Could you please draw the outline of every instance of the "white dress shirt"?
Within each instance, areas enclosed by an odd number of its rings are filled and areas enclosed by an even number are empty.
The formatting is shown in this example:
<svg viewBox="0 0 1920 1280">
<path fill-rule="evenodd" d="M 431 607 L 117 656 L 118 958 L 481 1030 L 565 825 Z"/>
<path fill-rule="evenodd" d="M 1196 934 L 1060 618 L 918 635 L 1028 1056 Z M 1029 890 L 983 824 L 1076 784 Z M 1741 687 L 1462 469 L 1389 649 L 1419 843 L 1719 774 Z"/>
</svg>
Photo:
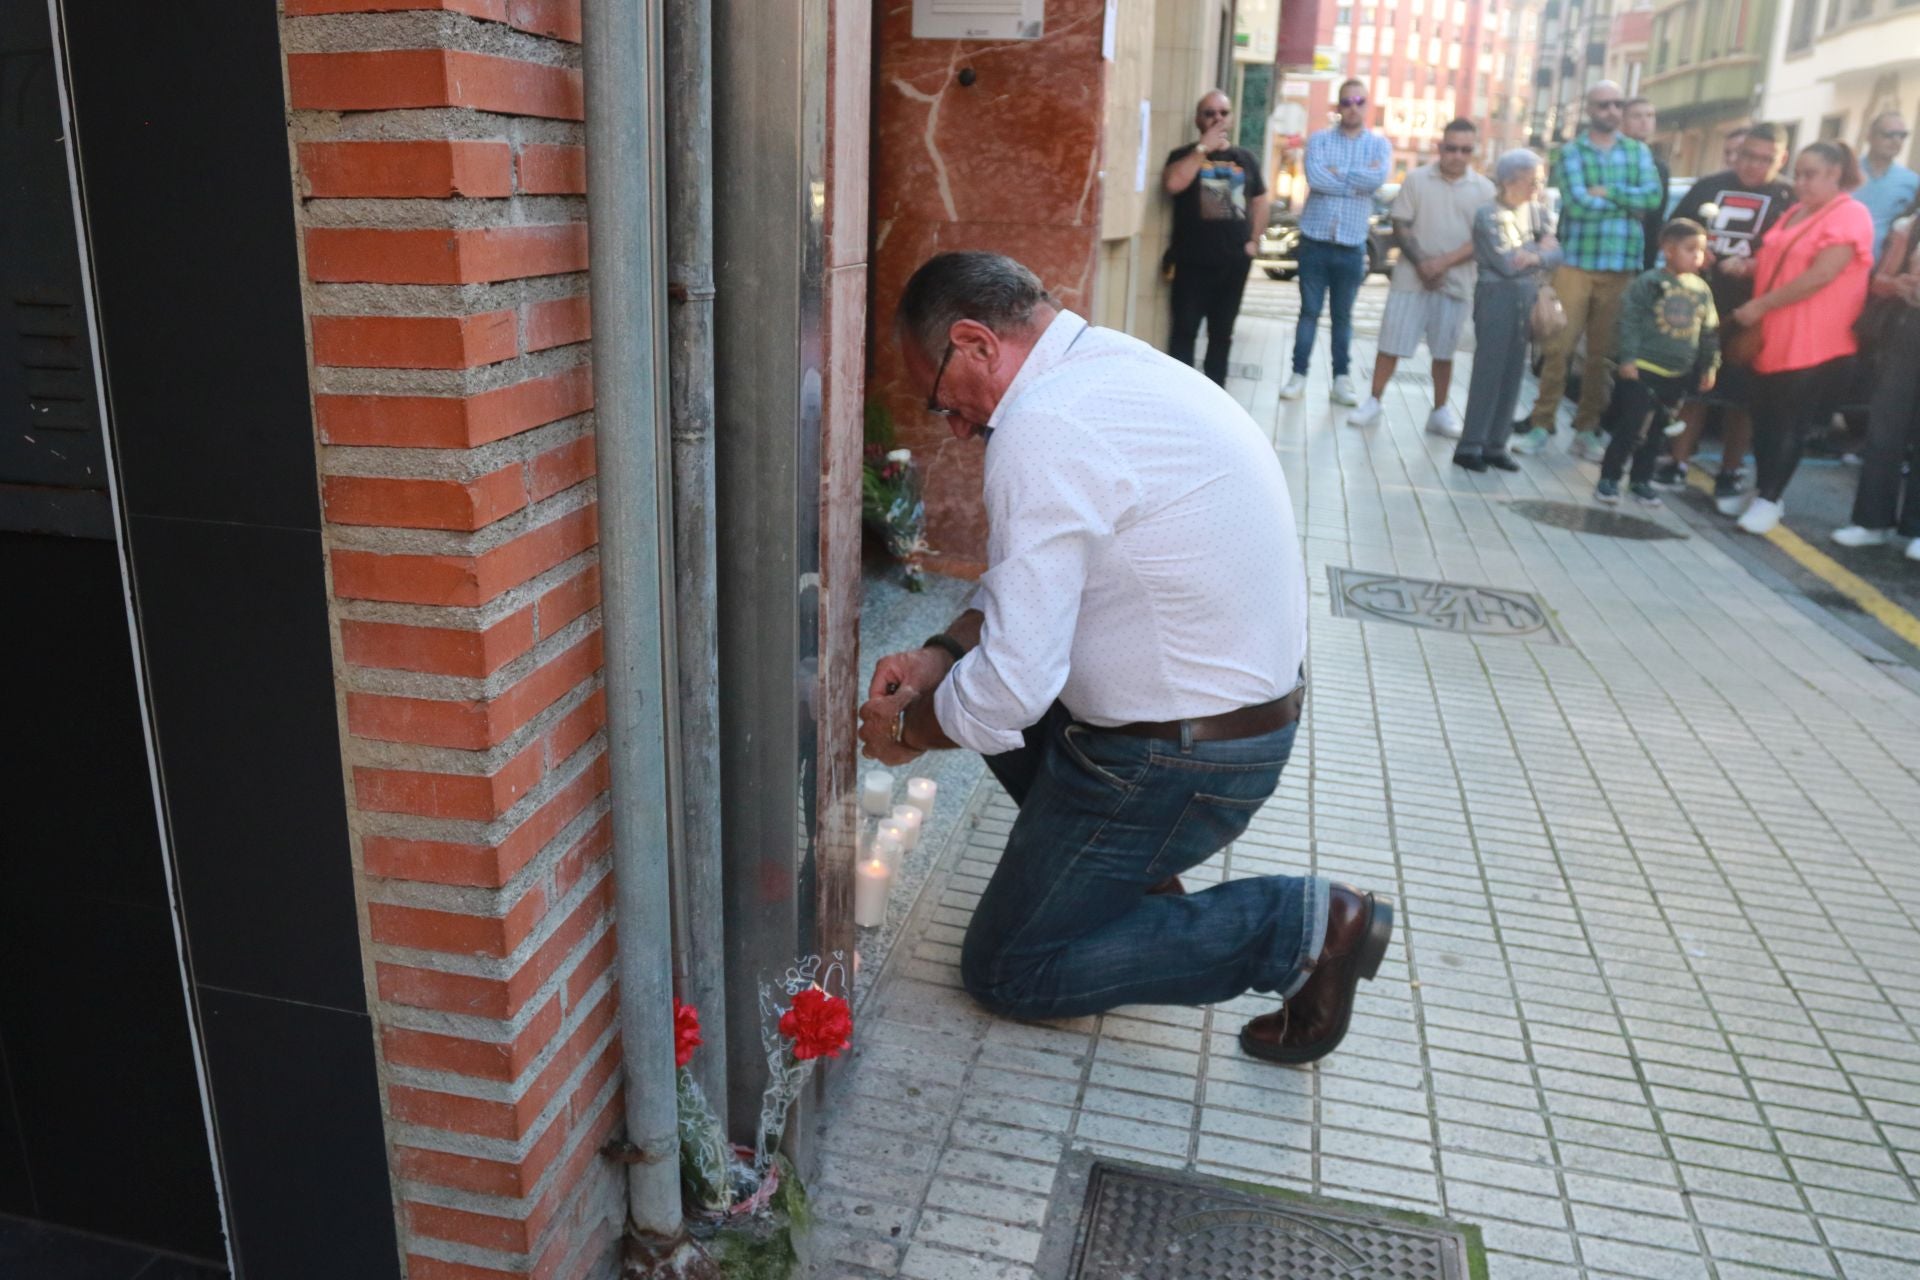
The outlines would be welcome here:
<svg viewBox="0 0 1920 1280">
<path fill-rule="evenodd" d="M 1234 399 L 1200 373 L 1135 339 L 1061 311 L 1034 347 L 990 420 L 984 486 L 989 522 L 988 565 L 971 603 L 985 615 L 980 644 L 957 663 L 935 693 L 935 715 L 950 740 L 986 755 L 1015 749 L 1056 698 L 1084 724 L 1106 725 L 1203 717 L 1273 700 L 1294 688 L 1306 648 L 1307 601 L 1303 560 L 1286 482 L 1271 444 Z"/>
</svg>

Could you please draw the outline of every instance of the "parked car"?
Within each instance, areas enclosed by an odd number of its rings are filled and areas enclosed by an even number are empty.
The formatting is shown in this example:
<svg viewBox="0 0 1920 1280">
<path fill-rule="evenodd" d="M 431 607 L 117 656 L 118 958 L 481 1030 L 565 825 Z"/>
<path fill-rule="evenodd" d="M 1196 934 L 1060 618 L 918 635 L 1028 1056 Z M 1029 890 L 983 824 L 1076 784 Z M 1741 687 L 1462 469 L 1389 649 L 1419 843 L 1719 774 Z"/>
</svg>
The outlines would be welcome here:
<svg viewBox="0 0 1920 1280">
<path fill-rule="evenodd" d="M 1256 260 L 1269 279 L 1287 280 L 1297 277 L 1300 234 L 1297 225 L 1297 212 L 1276 207 L 1270 215 L 1268 227 L 1261 237 Z M 1389 273 L 1397 255 L 1388 209 L 1399 190 L 1398 182 L 1382 185 L 1375 193 L 1367 243 L 1367 270 L 1369 274 Z"/>
</svg>

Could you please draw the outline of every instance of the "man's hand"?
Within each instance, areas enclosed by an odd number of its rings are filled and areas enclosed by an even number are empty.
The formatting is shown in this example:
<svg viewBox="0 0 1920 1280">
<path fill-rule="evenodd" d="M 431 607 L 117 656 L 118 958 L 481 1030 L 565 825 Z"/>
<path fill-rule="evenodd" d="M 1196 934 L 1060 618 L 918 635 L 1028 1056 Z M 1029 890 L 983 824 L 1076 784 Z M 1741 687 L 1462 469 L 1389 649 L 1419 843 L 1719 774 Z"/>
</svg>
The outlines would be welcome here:
<svg viewBox="0 0 1920 1280">
<path fill-rule="evenodd" d="M 1749 278 L 1752 274 L 1752 262 L 1750 258 L 1744 257 L 1728 256 L 1719 260 L 1719 273 L 1727 278 Z"/>
<path fill-rule="evenodd" d="M 1698 392 L 1704 394 L 1712 391 L 1717 383 L 1717 371 L 1710 371 L 1701 376 L 1698 383 Z"/>
<path fill-rule="evenodd" d="M 931 690 L 941 683 L 955 662 L 949 654 L 939 648 L 925 647 L 891 654 L 880 659 L 869 687 L 868 698 L 873 700 L 910 686 L 917 689 Z"/>
<path fill-rule="evenodd" d="M 859 740 L 867 757 L 889 766 L 904 764 L 924 753 L 894 740 L 894 727 L 901 712 L 920 695 L 919 690 L 911 685 L 903 685 L 897 691 L 870 698 L 860 709 Z"/>
<path fill-rule="evenodd" d="M 1514 267 L 1518 270 L 1525 270 L 1538 265 L 1541 260 L 1538 254 L 1530 250 L 1523 249 L 1515 252 L 1513 258 Z"/>
<path fill-rule="evenodd" d="M 1251 258 L 1258 256 L 1259 242 L 1257 238 L 1247 241 L 1243 247 L 1248 257 Z"/>
<path fill-rule="evenodd" d="M 1201 145 L 1209 152 L 1225 149 L 1228 144 L 1229 137 L 1227 125 L 1223 122 L 1218 122 L 1208 128 L 1202 135 Z"/>
<path fill-rule="evenodd" d="M 1416 271 L 1425 288 L 1431 290 L 1438 289 L 1443 282 L 1448 269 L 1442 260 L 1437 258 L 1426 258 L 1416 264 Z"/>
<path fill-rule="evenodd" d="M 1620 366 L 1616 371 L 1616 377 L 1627 380 L 1637 381 L 1639 377 L 1639 372 L 1636 365 L 1629 363 Z"/>
<path fill-rule="evenodd" d="M 1553 233 L 1547 233 L 1539 238 L 1536 242 L 1537 248 L 1544 252 L 1558 250 L 1561 244 Z"/>
</svg>

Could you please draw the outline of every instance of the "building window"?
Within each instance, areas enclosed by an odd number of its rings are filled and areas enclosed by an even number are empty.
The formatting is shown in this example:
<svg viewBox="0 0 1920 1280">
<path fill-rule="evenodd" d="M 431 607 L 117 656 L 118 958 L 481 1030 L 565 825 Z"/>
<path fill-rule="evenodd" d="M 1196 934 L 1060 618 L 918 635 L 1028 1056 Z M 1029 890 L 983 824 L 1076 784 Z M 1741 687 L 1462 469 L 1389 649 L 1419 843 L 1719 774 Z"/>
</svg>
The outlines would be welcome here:
<svg viewBox="0 0 1920 1280">
<path fill-rule="evenodd" d="M 1372 55 L 1367 54 L 1356 55 L 1354 62 L 1353 75 L 1361 77 L 1372 75 L 1373 65 Z"/>
<path fill-rule="evenodd" d="M 1791 53 L 1810 48 L 1813 42 L 1818 0 L 1794 0 L 1786 46 Z M 1664 65 L 1664 53 L 1661 60 Z"/>
<path fill-rule="evenodd" d="M 1724 39 L 1726 16 L 1723 0 L 1706 0 L 1704 23 L 1702 58 L 1711 60 L 1719 57 L 1725 52 Z"/>
<path fill-rule="evenodd" d="M 1656 71 L 1664 71 L 1672 65 L 1670 40 L 1671 14 L 1663 14 L 1657 19 L 1654 34 L 1655 64 Z M 1799 0 L 1800 3 L 1811 5 L 1814 0 Z"/>
<path fill-rule="evenodd" d="M 1336 25 L 1351 25 L 1353 11 L 1351 6 L 1339 6 L 1336 12 Z"/>
<path fill-rule="evenodd" d="M 1822 117 L 1819 129 L 1819 141 L 1833 141 L 1841 139 L 1844 135 L 1847 116 L 1843 113 Z"/>
</svg>

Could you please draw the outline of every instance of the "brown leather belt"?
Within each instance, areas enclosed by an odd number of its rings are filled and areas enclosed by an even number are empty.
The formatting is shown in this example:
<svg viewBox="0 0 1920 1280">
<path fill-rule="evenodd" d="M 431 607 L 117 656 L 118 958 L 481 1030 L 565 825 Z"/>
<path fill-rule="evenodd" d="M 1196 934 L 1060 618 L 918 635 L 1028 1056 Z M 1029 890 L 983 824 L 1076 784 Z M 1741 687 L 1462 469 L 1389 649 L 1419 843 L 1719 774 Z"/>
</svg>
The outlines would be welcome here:
<svg viewBox="0 0 1920 1280">
<path fill-rule="evenodd" d="M 1156 722 L 1137 722 L 1116 726 L 1086 726 L 1094 731 L 1174 741 L 1187 740 L 1197 742 L 1240 739 L 1272 732 L 1297 721 L 1302 713 L 1304 685 L 1280 698 L 1264 703 L 1197 719 Z"/>
</svg>

